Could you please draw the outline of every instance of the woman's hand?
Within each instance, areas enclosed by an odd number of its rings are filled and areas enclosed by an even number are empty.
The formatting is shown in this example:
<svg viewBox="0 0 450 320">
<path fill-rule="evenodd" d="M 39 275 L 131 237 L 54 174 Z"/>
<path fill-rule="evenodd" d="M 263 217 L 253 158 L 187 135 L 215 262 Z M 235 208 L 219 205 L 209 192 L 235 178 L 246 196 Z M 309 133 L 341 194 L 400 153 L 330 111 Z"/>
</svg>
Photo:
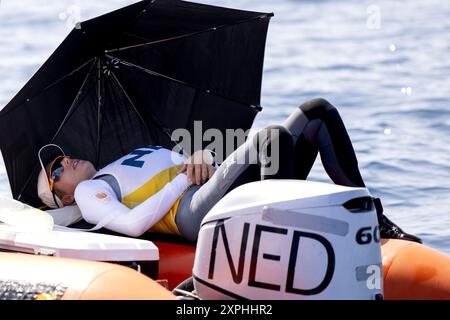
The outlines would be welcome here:
<svg viewBox="0 0 450 320">
<path fill-rule="evenodd" d="M 192 184 L 200 185 L 204 183 L 210 179 L 216 170 L 213 166 L 214 160 L 212 155 L 210 151 L 206 150 L 199 150 L 186 160 L 181 169 L 179 173 L 186 173 L 188 180 Z"/>
</svg>

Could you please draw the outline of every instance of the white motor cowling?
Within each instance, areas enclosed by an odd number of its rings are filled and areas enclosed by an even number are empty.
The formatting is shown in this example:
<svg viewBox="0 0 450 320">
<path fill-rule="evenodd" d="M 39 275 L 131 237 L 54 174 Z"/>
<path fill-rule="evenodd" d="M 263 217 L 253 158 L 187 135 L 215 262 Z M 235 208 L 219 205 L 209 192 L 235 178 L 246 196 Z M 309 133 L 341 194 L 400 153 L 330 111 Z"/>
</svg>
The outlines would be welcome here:
<svg viewBox="0 0 450 320">
<path fill-rule="evenodd" d="M 246 184 L 236 188 L 219 201 L 203 220 L 199 235 L 193 271 L 195 289 L 201 299 L 382 299 L 382 270 L 381 251 L 377 217 L 370 193 L 364 188 L 352 188 L 323 183 L 295 180 L 268 180 Z"/>
</svg>

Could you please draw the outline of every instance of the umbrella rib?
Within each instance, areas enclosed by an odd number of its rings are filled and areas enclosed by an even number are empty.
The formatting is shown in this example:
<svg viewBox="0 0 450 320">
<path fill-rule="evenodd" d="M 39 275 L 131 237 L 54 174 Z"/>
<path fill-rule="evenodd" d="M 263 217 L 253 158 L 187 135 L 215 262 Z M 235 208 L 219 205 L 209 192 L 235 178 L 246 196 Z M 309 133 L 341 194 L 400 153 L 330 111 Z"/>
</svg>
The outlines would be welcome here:
<svg viewBox="0 0 450 320">
<path fill-rule="evenodd" d="M 72 112 L 80 96 L 87 81 L 96 62 L 98 58 L 95 58 L 80 88 L 71 105 L 66 115 L 58 129 L 51 141 L 53 142 L 56 137 L 60 132 L 70 117 L 73 112 Z"/>
<path fill-rule="evenodd" d="M 101 110 L 102 105 L 101 92 L 101 62 L 99 58 L 97 61 L 97 151 L 96 164 L 94 165 L 98 166 L 100 159 L 101 135 L 102 128 L 101 128 L 103 121 Z"/>
<path fill-rule="evenodd" d="M 151 45 L 156 44 L 162 43 L 184 38 L 203 33 L 209 31 L 213 30 L 215 28 L 208 28 L 210 29 L 199 31 L 201 32 L 195 32 L 182 35 L 159 40 L 151 41 L 139 44 L 123 47 L 114 49 L 106 50 L 105 49 L 105 53 L 113 53 L 122 51 Z M 135 35 L 134 35 L 133 36 L 137 38 L 139 37 Z"/>
<path fill-rule="evenodd" d="M 141 71 L 154 76 L 160 77 L 183 85 L 194 89 L 203 91 L 209 94 L 213 94 L 226 100 L 231 101 L 256 110 L 261 112 L 261 108 L 256 106 L 247 104 L 230 98 L 222 95 L 210 90 L 200 88 L 186 82 L 170 77 L 148 69 L 124 60 L 108 54 L 107 53 L 106 57 L 113 59 L 119 62 L 124 65 L 136 68 Z"/>
<path fill-rule="evenodd" d="M 137 20 L 145 13 L 146 13 L 148 8 L 153 5 L 156 1 L 157 0 L 151 0 L 149 4 L 147 4 L 141 12 L 133 19 L 129 25 L 129 26 L 133 25 L 136 21 Z"/>
<path fill-rule="evenodd" d="M 91 58 L 91 59 L 84 63 L 80 66 L 69 73 L 65 75 L 59 79 L 50 84 L 44 88 L 36 94 L 32 96 L 27 98 L 26 101 L 29 101 L 33 99 L 37 96 L 56 85 L 56 84 L 69 77 L 77 72 L 82 69 L 91 62 L 97 58 Z M 25 103 L 25 101 L 21 103 L 15 106 L 17 106 L 17 107 Z M 9 109 L 8 111 L 5 112 L 9 112 Z"/>
<path fill-rule="evenodd" d="M 98 58 L 95 58 L 79 90 L 71 104 L 71 105 L 66 115 L 58 129 L 56 133 L 52 138 L 50 143 L 53 143 L 54 140 L 57 136 L 67 121 L 84 87 L 89 77 L 97 59 Z M 32 173 L 34 172 L 39 165 L 37 163 L 26 181 L 17 198 L 17 200 L 20 200 L 24 191 L 28 186 L 30 182 L 33 175 Z"/>
<path fill-rule="evenodd" d="M 221 29 L 232 26 L 253 21 L 254 20 L 269 18 L 273 16 L 273 12 L 269 14 L 265 14 L 252 18 L 244 20 L 231 24 L 226 24 L 209 28 L 204 30 L 193 32 L 186 34 L 159 40 L 151 41 L 144 43 L 118 48 L 113 49 L 105 50 L 105 53 L 111 53 L 118 52 L 131 49 L 147 46 L 180 39 L 212 31 L 216 31 L 217 29 Z"/>
<path fill-rule="evenodd" d="M 80 66 L 75 69 L 69 73 L 63 76 L 57 80 L 45 87 L 43 90 L 44 91 L 52 87 L 66 78 L 72 75 L 83 68 L 91 62 L 97 58 L 91 58 Z"/>
<path fill-rule="evenodd" d="M 125 95 L 127 99 L 130 103 L 137 114 L 145 126 L 149 129 L 145 121 L 137 109 L 129 96 L 113 71 L 110 71 L 110 72 L 118 86 L 119 86 Z"/>
<path fill-rule="evenodd" d="M 117 60 L 119 62 L 125 65 L 136 68 L 146 73 L 148 73 L 154 76 L 158 76 L 187 86 L 194 87 L 185 82 L 159 73 L 143 67 L 137 65 L 119 58 L 115 57 L 111 55 L 106 55 L 108 58 Z"/>
<path fill-rule="evenodd" d="M 113 71 L 111 71 L 111 73 L 114 79 L 121 89 L 137 114 L 150 133 L 150 130 L 147 124 L 137 109 L 135 105 L 122 85 Z M 172 142 L 172 138 L 170 133 L 170 129 L 165 126 L 153 113 L 149 112 L 153 120 L 160 128 L 163 132 L 165 134 L 169 137 Z"/>
</svg>

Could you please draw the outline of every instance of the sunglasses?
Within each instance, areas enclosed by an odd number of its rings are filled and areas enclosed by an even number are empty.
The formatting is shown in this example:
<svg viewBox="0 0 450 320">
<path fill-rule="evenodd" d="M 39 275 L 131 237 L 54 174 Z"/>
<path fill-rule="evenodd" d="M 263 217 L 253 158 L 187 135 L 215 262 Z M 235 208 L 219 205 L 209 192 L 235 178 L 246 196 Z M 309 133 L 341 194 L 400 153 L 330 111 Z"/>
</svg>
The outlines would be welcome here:
<svg viewBox="0 0 450 320">
<path fill-rule="evenodd" d="M 49 175 L 49 181 L 50 191 L 54 192 L 53 191 L 54 187 L 54 183 L 59 181 L 64 170 L 64 168 L 61 163 L 65 156 L 57 156 L 52 162 L 49 168 L 49 172 L 48 177 Z"/>
</svg>

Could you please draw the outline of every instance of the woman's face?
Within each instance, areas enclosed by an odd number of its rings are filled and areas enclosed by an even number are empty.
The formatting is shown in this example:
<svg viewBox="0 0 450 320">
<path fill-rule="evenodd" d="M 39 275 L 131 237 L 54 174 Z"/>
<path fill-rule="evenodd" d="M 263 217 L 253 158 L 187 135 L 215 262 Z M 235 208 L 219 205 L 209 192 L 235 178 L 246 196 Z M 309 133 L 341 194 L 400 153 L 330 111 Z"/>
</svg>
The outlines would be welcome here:
<svg viewBox="0 0 450 320">
<path fill-rule="evenodd" d="M 96 171 L 92 163 L 86 160 L 72 159 L 68 157 L 64 157 L 61 163 L 63 170 L 60 174 L 60 177 L 58 181 L 54 183 L 55 189 L 60 192 L 67 195 L 73 195 L 76 187 L 82 181 L 91 179 L 95 175 Z"/>
</svg>

